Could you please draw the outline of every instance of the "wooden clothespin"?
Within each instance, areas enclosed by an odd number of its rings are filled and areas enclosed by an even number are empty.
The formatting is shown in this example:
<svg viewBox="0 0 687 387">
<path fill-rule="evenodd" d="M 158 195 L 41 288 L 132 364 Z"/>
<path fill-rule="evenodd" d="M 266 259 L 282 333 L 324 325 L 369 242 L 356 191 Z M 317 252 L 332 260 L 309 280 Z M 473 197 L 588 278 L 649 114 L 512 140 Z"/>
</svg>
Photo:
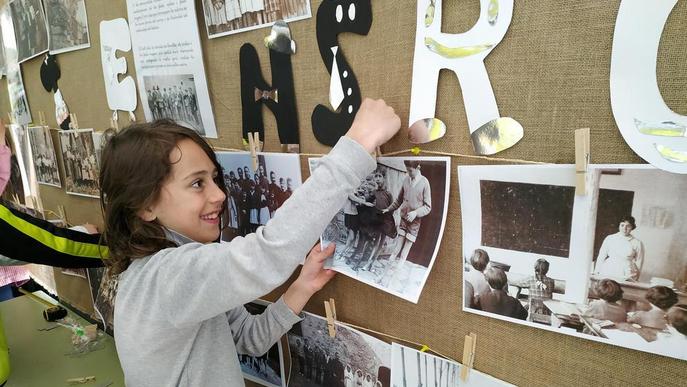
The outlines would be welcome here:
<svg viewBox="0 0 687 387">
<path fill-rule="evenodd" d="M 69 224 L 67 220 L 65 209 L 63 205 L 58 205 L 58 213 L 60 218 L 66 227 L 67 226 L 70 225 Z"/>
<path fill-rule="evenodd" d="M 469 372 L 473 367 L 475 354 L 476 344 L 476 333 L 471 333 L 465 336 L 463 355 L 462 362 L 463 366 L 461 369 L 461 381 L 466 382 L 469 376 Z"/>
<path fill-rule="evenodd" d="M 46 126 L 46 122 L 44 113 L 42 112 L 44 111 L 40 111 L 38 112 L 39 118 L 39 125 L 42 126 Z"/>
<path fill-rule="evenodd" d="M 7 112 L 8 122 L 8 124 L 13 124 L 14 122 L 12 114 L 13 113 Z"/>
<path fill-rule="evenodd" d="M 575 191 L 576 195 L 587 195 L 587 175 L 590 158 L 590 128 L 583 128 L 575 130 L 575 159 L 576 181 L 576 189 Z"/>
<path fill-rule="evenodd" d="M 88 383 L 96 380 L 96 376 L 87 376 L 83 377 L 66 379 L 66 382 L 71 385 L 82 384 Z"/>
<path fill-rule="evenodd" d="M 70 116 L 70 128 L 71 130 L 75 130 L 79 129 L 78 121 L 76 115 L 76 113 L 71 113 Z"/>
<path fill-rule="evenodd" d="M 259 146 L 260 142 L 259 137 L 259 132 L 248 132 L 249 149 L 252 161 L 253 171 L 257 171 L 258 167 L 258 160 L 257 153 L 259 150 Z"/>
<path fill-rule="evenodd" d="M 375 152 L 375 158 L 382 157 L 382 154 L 381 147 L 377 146 L 379 147 L 376 147 Z"/>
<path fill-rule="evenodd" d="M 329 301 L 324 301 L 326 317 L 327 321 L 327 325 L 330 337 L 334 338 L 336 335 L 336 327 L 335 323 L 337 318 L 336 317 L 336 313 L 335 302 L 333 298 L 330 298 Z"/>
<path fill-rule="evenodd" d="M 114 129 L 117 131 L 119 130 L 118 125 L 118 121 L 112 118 L 110 118 L 110 127 Z"/>
</svg>

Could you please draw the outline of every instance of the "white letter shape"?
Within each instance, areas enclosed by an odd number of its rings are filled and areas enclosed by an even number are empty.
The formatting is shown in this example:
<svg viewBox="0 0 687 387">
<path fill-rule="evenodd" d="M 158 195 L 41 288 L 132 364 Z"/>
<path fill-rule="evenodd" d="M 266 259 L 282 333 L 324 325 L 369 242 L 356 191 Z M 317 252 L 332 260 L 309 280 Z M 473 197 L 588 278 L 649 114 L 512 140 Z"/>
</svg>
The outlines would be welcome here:
<svg viewBox="0 0 687 387">
<path fill-rule="evenodd" d="M 659 44 L 664 26 L 677 0 L 657 0 L 648 2 L 641 0 L 623 0 L 620 6 L 616 22 L 613 40 L 610 77 L 610 93 L 612 110 L 618 127 L 628 145 L 642 158 L 658 168 L 675 173 L 687 174 L 687 117 L 674 112 L 665 104 L 658 87 L 656 72 L 656 63 Z"/>
<path fill-rule="evenodd" d="M 117 50 L 119 50 L 127 52 L 131 50 L 131 41 L 129 28 L 127 22 L 124 18 L 120 18 L 112 20 L 100 22 L 100 32 L 101 58 L 107 99 L 109 108 L 114 111 L 119 110 L 131 112 L 135 110 L 137 105 L 136 87 L 134 79 L 129 75 L 119 83 L 118 74 L 126 74 L 127 70 L 127 62 L 125 58 L 119 58 L 115 55 Z"/>
<path fill-rule="evenodd" d="M 480 16 L 477 22 L 469 31 L 459 34 L 447 34 L 441 32 L 442 0 L 418 0 L 417 5 L 416 38 L 415 44 L 409 125 L 409 137 L 411 142 L 420 143 L 432 141 L 443 136 L 445 131 L 444 123 L 434 117 L 439 73 L 441 69 L 449 69 L 456 73 L 461 87 L 469 127 L 475 151 L 480 154 L 493 154 L 508 148 L 518 142 L 522 137 L 523 132 L 521 124 L 511 118 L 501 117 L 484 63 L 484 59 L 503 38 L 509 27 L 512 18 L 513 0 L 480 0 Z"/>
</svg>

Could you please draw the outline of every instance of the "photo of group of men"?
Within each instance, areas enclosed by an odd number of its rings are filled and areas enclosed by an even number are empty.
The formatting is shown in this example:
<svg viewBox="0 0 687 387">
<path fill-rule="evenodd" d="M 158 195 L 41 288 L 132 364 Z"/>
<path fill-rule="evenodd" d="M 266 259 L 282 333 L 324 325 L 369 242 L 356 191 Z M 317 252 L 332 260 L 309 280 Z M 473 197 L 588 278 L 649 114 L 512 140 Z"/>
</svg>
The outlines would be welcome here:
<svg viewBox="0 0 687 387">
<path fill-rule="evenodd" d="M 49 127 L 29 127 L 29 134 L 32 152 L 33 160 L 36 172 L 36 178 L 38 183 L 61 187 L 61 183 L 58 164 Z"/>
<path fill-rule="evenodd" d="M 95 151 L 92 128 L 83 130 L 60 131 L 60 139 L 65 172 L 65 183 L 67 193 L 99 198 L 99 169 Z"/>
<path fill-rule="evenodd" d="M 291 370 L 289 385 L 294 385 L 308 387 L 323 386 L 332 387 L 389 387 L 391 376 L 391 360 L 390 345 L 370 336 L 347 327 L 337 325 L 337 335 L 332 339 L 328 334 L 326 319 L 305 312 L 305 318 L 291 329 L 287 335 L 291 354 Z"/>
<path fill-rule="evenodd" d="M 203 136 L 205 133 L 200 113 L 193 75 L 189 74 L 182 75 L 156 76 L 144 76 L 144 82 L 146 93 L 148 107 L 154 120 L 165 118 L 174 120 L 181 125 L 189 127 L 197 131 Z"/>
<path fill-rule="evenodd" d="M 255 231 L 259 226 L 264 225 L 273 217 L 276 210 L 292 195 L 293 191 L 301 185 L 300 162 L 297 154 L 258 154 L 258 169 L 253 171 L 250 154 L 234 152 L 218 152 L 217 157 L 224 170 L 224 180 L 227 191 L 227 210 L 223 224 L 225 225 L 222 235 L 223 240 L 228 241 L 237 236 L 244 236 Z"/>
</svg>

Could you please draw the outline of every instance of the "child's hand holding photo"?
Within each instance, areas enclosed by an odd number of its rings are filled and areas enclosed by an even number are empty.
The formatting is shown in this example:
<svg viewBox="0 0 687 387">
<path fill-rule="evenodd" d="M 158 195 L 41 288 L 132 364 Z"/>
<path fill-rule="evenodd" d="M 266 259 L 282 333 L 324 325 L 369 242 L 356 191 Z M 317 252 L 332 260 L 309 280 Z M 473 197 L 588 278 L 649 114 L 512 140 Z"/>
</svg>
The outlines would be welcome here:
<svg viewBox="0 0 687 387">
<path fill-rule="evenodd" d="M 309 253 L 302 267 L 298 277 L 291 285 L 283 295 L 284 303 L 296 314 L 300 313 L 305 305 L 312 295 L 323 288 L 334 276 L 336 272 L 332 270 L 324 268 L 324 264 L 327 258 L 333 254 L 335 249 L 335 244 L 331 243 L 323 249 L 319 242 Z"/>
</svg>

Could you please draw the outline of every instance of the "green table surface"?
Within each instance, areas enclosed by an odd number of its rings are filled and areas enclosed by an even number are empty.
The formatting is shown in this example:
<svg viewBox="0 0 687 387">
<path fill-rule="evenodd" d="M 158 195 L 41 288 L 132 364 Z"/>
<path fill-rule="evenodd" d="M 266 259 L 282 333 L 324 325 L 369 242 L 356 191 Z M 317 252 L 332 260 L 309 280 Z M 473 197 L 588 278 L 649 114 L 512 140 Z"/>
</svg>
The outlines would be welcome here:
<svg viewBox="0 0 687 387">
<path fill-rule="evenodd" d="M 48 307 L 28 296 L 22 296 L 0 303 L 0 316 L 3 321 L 10 354 L 11 373 L 5 387 L 41 387 L 68 386 L 67 379 L 91 376 L 96 376 L 95 381 L 76 385 L 88 387 L 124 386 L 124 376 L 117 355 L 113 338 L 103 332 L 101 349 L 76 357 L 67 355 L 73 352 L 71 340 L 72 330 L 60 326 L 48 331 L 41 331 L 37 329 L 50 327 L 55 325 L 44 320 L 42 312 Z M 84 326 L 90 323 L 69 310 L 69 316 Z M 47 297 L 43 292 L 35 292 L 38 296 Z"/>
</svg>

